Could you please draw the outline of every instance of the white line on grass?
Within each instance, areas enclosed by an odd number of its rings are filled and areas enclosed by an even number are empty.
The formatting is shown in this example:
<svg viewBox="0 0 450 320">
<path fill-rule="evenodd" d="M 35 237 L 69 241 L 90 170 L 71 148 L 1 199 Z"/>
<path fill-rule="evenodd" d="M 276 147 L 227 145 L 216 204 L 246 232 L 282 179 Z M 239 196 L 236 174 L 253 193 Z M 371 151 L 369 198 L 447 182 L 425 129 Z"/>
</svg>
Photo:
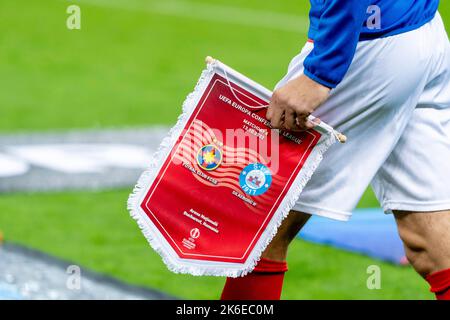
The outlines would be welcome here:
<svg viewBox="0 0 450 320">
<path fill-rule="evenodd" d="M 302 16 L 259 10 L 241 8 L 216 4 L 210 4 L 197 2 L 177 1 L 149 1 L 145 2 L 133 0 L 78 0 L 74 2 L 83 3 L 94 6 L 108 8 L 151 13 L 172 16 L 201 20 L 211 22 L 218 22 L 244 26 L 257 27 L 281 31 L 301 33 L 305 32 L 309 24 L 308 18 Z"/>
</svg>

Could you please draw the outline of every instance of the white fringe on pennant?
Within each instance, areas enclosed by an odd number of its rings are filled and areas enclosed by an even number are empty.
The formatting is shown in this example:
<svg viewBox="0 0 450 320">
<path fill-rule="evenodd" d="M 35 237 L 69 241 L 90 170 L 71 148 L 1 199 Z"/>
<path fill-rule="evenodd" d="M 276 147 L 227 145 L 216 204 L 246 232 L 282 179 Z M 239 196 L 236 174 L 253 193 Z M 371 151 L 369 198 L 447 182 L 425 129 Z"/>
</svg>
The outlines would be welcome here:
<svg viewBox="0 0 450 320">
<path fill-rule="evenodd" d="M 252 271 L 260 259 L 262 253 L 271 242 L 283 220 L 287 217 L 291 209 L 295 204 L 305 186 L 320 163 L 327 149 L 336 142 L 336 137 L 328 129 L 325 123 L 323 128 L 319 125 L 316 129 L 322 133 L 322 137 L 309 156 L 280 205 L 265 229 L 245 263 L 241 264 L 209 261 L 191 260 L 179 258 L 173 249 L 159 233 L 140 206 L 149 189 L 165 161 L 171 152 L 182 131 L 208 86 L 212 77 L 217 73 L 228 78 L 228 76 L 250 88 L 254 88 L 267 99 L 272 95 L 270 91 L 216 60 L 208 65 L 207 69 L 203 71 L 194 91 L 188 95 L 183 104 L 183 111 L 176 124 L 170 131 L 168 136 L 164 138 L 158 150 L 153 156 L 148 169 L 141 175 L 132 193 L 129 197 L 127 206 L 131 216 L 135 219 L 142 232 L 152 248 L 160 255 L 170 271 L 175 273 L 190 274 L 196 276 L 218 276 L 235 277 L 244 276 Z"/>
</svg>

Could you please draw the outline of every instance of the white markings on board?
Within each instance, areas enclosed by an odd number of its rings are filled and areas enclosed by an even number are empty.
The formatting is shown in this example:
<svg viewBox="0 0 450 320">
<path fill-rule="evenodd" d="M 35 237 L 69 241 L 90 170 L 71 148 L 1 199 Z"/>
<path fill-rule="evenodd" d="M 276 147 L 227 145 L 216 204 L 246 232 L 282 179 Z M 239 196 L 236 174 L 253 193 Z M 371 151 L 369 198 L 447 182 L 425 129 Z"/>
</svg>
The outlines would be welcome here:
<svg viewBox="0 0 450 320">
<path fill-rule="evenodd" d="M 28 163 L 16 157 L 9 155 L 0 153 L 0 177 L 8 177 L 19 176 L 24 174 L 28 172 L 30 167 Z"/>
<path fill-rule="evenodd" d="M 113 167 L 131 169 L 142 169 L 148 166 L 152 152 L 146 148 L 138 146 L 121 144 L 44 144 L 40 145 L 26 145 L 5 147 L 7 154 L 0 152 L 0 177 L 7 177 L 23 175 L 29 171 L 31 166 L 34 166 L 69 174 L 82 173 L 96 173 L 104 171 L 105 169 Z"/>
</svg>

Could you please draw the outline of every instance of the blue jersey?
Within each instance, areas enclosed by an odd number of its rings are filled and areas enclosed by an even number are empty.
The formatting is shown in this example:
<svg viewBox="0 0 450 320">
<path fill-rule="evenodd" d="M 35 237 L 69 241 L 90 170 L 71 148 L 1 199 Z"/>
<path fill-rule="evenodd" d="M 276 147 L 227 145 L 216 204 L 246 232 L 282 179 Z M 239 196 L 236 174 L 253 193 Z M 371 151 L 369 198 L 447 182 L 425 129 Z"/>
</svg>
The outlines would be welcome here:
<svg viewBox="0 0 450 320">
<path fill-rule="evenodd" d="M 314 49 L 304 61 L 305 74 L 314 80 L 330 88 L 334 88 L 342 81 L 354 57 L 358 41 L 363 41 L 396 35 L 416 29 L 432 20 L 436 13 L 439 5 L 439 0 L 311 0 L 309 39 L 314 40 Z"/>
</svg>

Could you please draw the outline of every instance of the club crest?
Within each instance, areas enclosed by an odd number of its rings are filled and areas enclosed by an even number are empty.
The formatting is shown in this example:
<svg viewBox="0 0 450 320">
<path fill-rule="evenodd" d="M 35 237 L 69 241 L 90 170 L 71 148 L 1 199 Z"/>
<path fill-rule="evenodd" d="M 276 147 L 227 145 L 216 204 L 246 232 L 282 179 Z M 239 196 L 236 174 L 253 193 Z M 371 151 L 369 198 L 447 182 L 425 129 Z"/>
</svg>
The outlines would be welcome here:
<svg viewBox="0 0 450 320">
<path fill-rule="evenodd" d="M 254 196 L 258 196 L 263 194 L 269 189 L 272 182 L 272 175 L 270 169 L 264 165 L 259 163 L 253 163 L 255 164 L 250 164 L 244 168 L 240 174 L 239 182 L 241 187 L 244 192 L 250 195 Z"/>
<path fill-rule="evenodd" d="M 223 157 L 221 150 L 218 147 L 214 145 L 210 144 L 211 145 L 206 145 L 204 146 L 198 151 L 197 156 L 197 162 L 199 166 L 203 169 L 207 171 L 211 171 L 217 169 L 220 165 L 222 161 Z"/>
</svg>

